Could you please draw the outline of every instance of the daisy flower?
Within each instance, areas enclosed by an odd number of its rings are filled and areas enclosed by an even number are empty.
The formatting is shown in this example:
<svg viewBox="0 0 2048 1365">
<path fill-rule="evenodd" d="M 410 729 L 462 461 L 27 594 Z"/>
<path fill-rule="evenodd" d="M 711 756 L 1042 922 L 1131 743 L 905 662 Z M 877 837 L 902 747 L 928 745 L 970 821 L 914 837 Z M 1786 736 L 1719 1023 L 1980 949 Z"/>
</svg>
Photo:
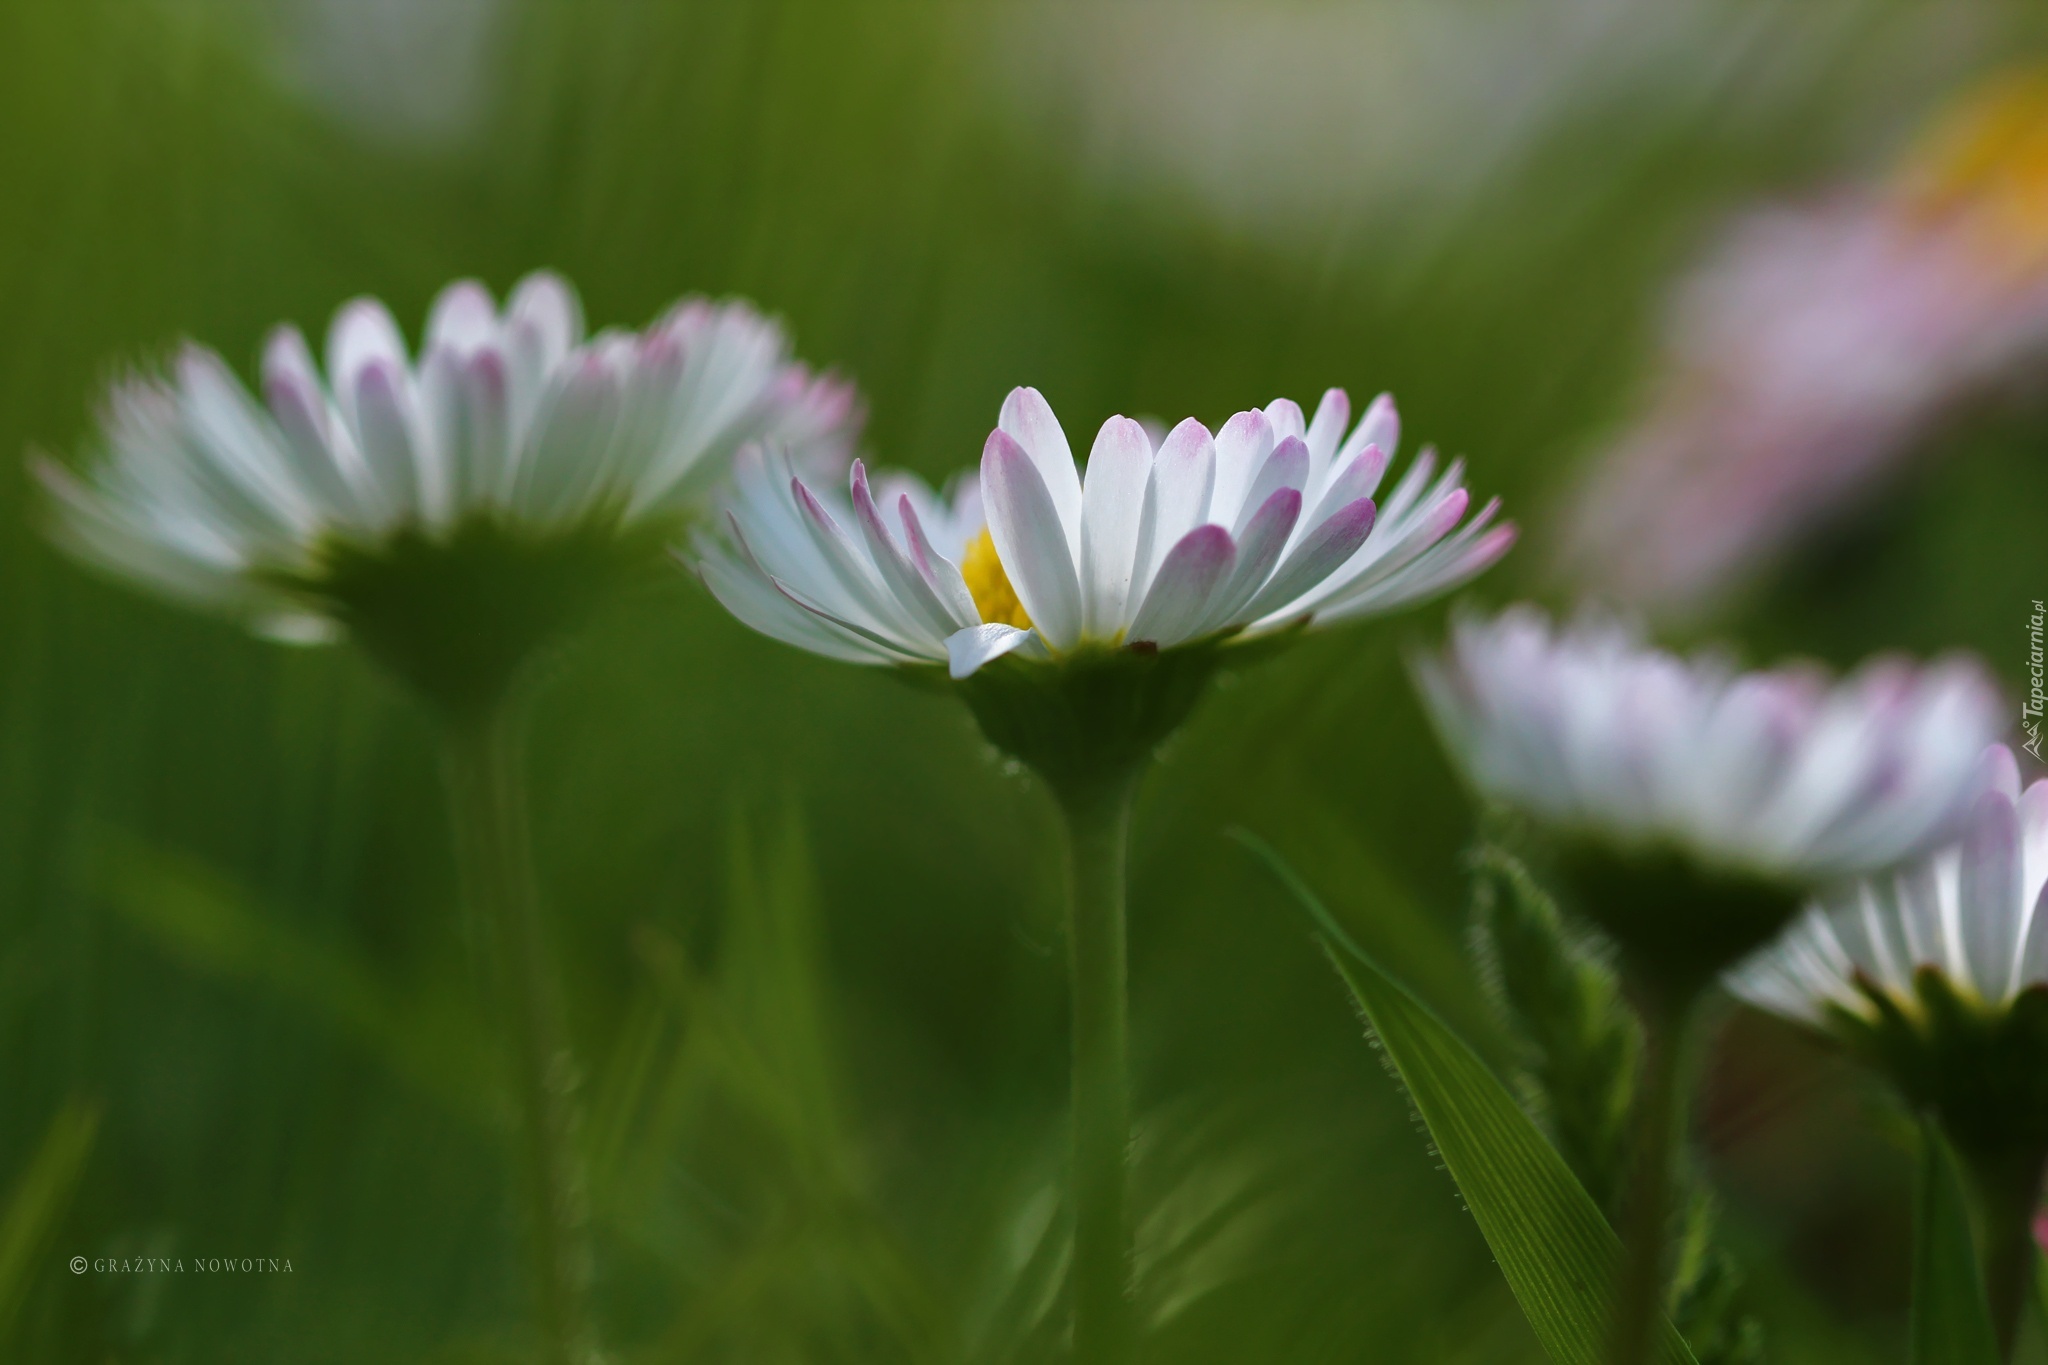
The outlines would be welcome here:
<svg viewBox="0 0 2048 1365">
<path fill-rule="evenodd" d="M 1236 414 L 1215 434 L 1191 417 L 1155 445 L 1139 422 L 1114 416 L 1098 432 L 1083 476 L 1051 407 L 1034 388 L 1012 391 L 984 448 L 978 481 L 961 481 L 948 503 L 894 479 L 874 484 L 856 463 L 846 499 L 820 495 L 772 452 L 742 456 L 722 535 L 700 537 L 697 561 L 708 586 L 742 621 L 787 643 L 853 662 L 944 665 L 960 680 L 1009 653 L 1042 663 L 1102 649 L 1155 651 L 1379 614 L 1455 587 L 1497 560 L 1514 540 L 1513 527 L 1494 524 L 1497 500 L 1471 515 L 1460 461 L 1438 471 L 1435 454 L 1425 450 L 1379 506 L 1374 499 L 1398 442 L 1399 420 L 1390 397 L 1378 398 L 1354 427 L 1344 391 L 1330 389 L 1309 421 L 1290 400 Z"/>
<path fill-rule="evenodd" d="M 1823 1025 L 1842 1011 L 1873 1022 L 1892 1015 L 1918 1016 L 1921 977 L 1938 976 L 1947 992 L 1979 1011 L 1994 1014 L 2010 1010 L 2021 995 L 2048 985 L 2048 780 L 2036 781 L 2023 792 L 2013 751 L 1996 744 L 1987 752 L 1982 786 L 1961 839 L 1906 867 L 1836 885 L 1811 904 L 1784 938 L 1728 978 L 1734 993 L 1761 1008 L 1804 1022 Z"/>
<path fill-rule="evenodd" d="M 2048 1157 L 2048 779 L 2023 790 L 2014 752 L 1999 744 L 1986 752 L 1977 797 L 1958 840 L 1901 869 L 1841 883 L 1816 898 L 1782 939 L 1726 977 L 1730 990 L 1756 1007 L 1829 1032 L 1887 1077 L 1915 1110 L 1934 1115 L 1972 1175 L 1988 1221 L 1986 1277 L 1997 1327 L 2009 1343 L 2033 1261 L 2032 1222 Z"/>
<path fill-rule="evenodd" d="M 465 894 L 488 931 L 481 974 L 496 985 L 509 1080 L 523 1132 L 518 1146 L 533 1266 L 535 1312 L 550 1362 L 603 1359 L 585 1304 L 591 1275 L 573 1060 L 560 1013 L 527 844 L 517 679 L 524 664 L 624 580 L 661 563 L 664 546 L 724 478 L 733 452 L 746 441 L 772 440 L 826 466 L 843 454 L 856 418 L 852 389 L 791 361 L 781 329 L 743 304 L 687 300 L 643 332 L 585 334 L 577 297 L 558 277 L 540 272 L 521 281 L 502 311 L 478 283 L 451 284 L 433 304 L 417 360 L 384 306 L 365 298 L 342 307 L 328 333 L 324 375 L 297 329 L 279 328 L 265 349 L 259 402 L 214 352 L 187 344 L 164 375 L 130 379 L 113 390 L 101 454 L 82 475 L 44 459 L 36 467 L 55 504 L 57 538 L 82 559 L 153 591 L 248 623 L 265 635 L 303 643 L 349 636 L 430 703 L 443 737 L 455 852 Z"/>
<path fill-rule="evenodd" d="M 1489 619 L 1460 619 L 1444 657 L 1418 659 L 1416 677 L 1441 734 L 1464 772 L 1481 792 L 1572 836 L 1644 856 L 1667 850 L 1729 874 L 1804 885 L 1883 868 L 1941 838 L 1959 817 L 1978 754 L 2003 725 L 1998 695 L 1978 666 L 1958 658 L 1919 669 L 1897 659 L 1877 659 L 1839 685 L 1811 666 L 1742 673 L 1712 654 L 1688 660 L 1645 646 L 1635 629 L 1617 620 L 1591 615 L 1560 631 L 1540 612 L 1523 604 Z"/>
<path fill-rule="evenodd" d="M 847 449 L 857 411 L 851 388 L 791 361 L 781 328 L 745 304 L 685 300 L 644 331 L 586 334 L 576 295 L 562 279 L 543 271 L 521 281 L 502 310 L 475 281 L 453 283 L 434 302 L 416 360 L 385 306 L 367 297 L 342 306 L 326 336 L 324 374 L 297 328 L 279 327 L 264 349 L 259 402 L 215 352 L 187 343 L 164 373 L 120 382 L 107 403 L 101 454 L 82 475 L 44 458 L 35 468 L 55 501 L 57 538 L 82 559 L 165 596 L 245 621 L 267 636 L 307 643 L 351 633 L 430 694 L 450 685 L 436 673 L 492 671 L 568 620 L 619 574 L 648 562 L 721 480 L 743 442 L 770 439 L 827 466 Z M 461 650 L 435 648 L 433 636 L 459 641 Z"/>
<path fill-rule="evenodd" d="M 1515 536 L 1490 503 L 1472 517 L 1459 463 L 1442 470 L 1425 450 L 1380 504 L 1374 500 L 1395 449 L 1400 425 L 1391 398 L 1377 399 L 1354 426 L 1344 391 L 1329 390 L 1309 420 L 1287 399 L 1235 415 L 1215 433 L 1189 418 L 1155 444 L 1139 422 L 1114 416 L 1101 426 L 1083 472 L 1052 409 L 1035 389 L 1010 393 L 983 451 L 978 479 L 960 479 L 944 498 L 900 475 L 873 481 L 856 461 L 845 498 L 817 490 L 772 449 L 742 455 L 722 523 L 699 534 L 694 561 L 705 584 L 740 620 L 763 633 L 827 657 L 948 677 L 991 741 L 1040 773 L 1061 810 L 1067 848 L 1073 1060 L 1072 1151 L 1074 1358 L 1121 1365 L 1132 1356 L 1131 1231 L 1125 1197 L 1129 1126 L 1125 904 L 1128 826 L 1131 797 L 1157 746 L 1186 718 L 1227 650 L 1293 629 L 1381 613 L 1455 587 L 1500 558 Z"/>
</svg>

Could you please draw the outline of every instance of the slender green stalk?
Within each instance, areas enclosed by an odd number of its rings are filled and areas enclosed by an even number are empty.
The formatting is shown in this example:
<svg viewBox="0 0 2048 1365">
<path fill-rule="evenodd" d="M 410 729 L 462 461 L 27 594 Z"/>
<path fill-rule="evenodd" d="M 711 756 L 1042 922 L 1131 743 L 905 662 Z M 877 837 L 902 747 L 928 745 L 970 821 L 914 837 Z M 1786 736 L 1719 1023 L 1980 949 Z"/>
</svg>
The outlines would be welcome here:
<svg viewBox="0 0 2048 1365">
<path fill-rule="evenodd" d="M 2042 1186 L 2043 1154 L 2029 1146 L 1990 1154 L 1958 1148 L 1976 1197 L 1984 1279 L 1991 1317 L 2002 1359 L 2011 1360 L 2018 1338 L 2021 1312 L 2037 1276 L 2033 1222 Z"/>
<path fill-rule="evenodd" d="M 598 1358 L 585 1309 L 591 1265 L 587 1236 L 586 1190 L 577 1154 L 576 1066 L 566 1040 L 544 940 L 530 853 L 516 702 L 505 702 L 449 723 L 445 733 L 449 790 L 462 883 L 479 926 L 501 1020 L 520 1123 L 519 1173 L 526 1204 L 536 1308 L 548 1365 L 587 1365 Z"/>
<path fill-rule="evenodd" d="M 1689 1035 L 1699 993 L 1691 992 L 1676 998 L 1650 998 L 1642 1007 L 1643 1045 L 1641 1081 L 1635 1102 L 1633 1143 L 1623 1211 L 1624 1256 L 1609 1343 L 1608 1365 L 1649 1365 L 1654 1347 L 1656 1328 L 1664 1308 L 1673 1176 L 1685 1127 L 1685 1084 Z"/>
<path fill-rule="evenodd" d="M 1060 793 L 1067 838 L 1069 890 L 1069 937 L 1072 1013 L 1071 1190 L 1074 1221 L 1074 1252 L 1070 1282 L 1074 1307 L 1073 1336 L 1075 1365 L 1126 1365 L 1135 1350 L 1135 1324 L 1131 1291 L 1131 1230 L 1127 1202 L 1127 1168 L 1130 1133 L 1126 919 L 1127 845 L 1133 781 L 1124 779 Z"/>
</svg>

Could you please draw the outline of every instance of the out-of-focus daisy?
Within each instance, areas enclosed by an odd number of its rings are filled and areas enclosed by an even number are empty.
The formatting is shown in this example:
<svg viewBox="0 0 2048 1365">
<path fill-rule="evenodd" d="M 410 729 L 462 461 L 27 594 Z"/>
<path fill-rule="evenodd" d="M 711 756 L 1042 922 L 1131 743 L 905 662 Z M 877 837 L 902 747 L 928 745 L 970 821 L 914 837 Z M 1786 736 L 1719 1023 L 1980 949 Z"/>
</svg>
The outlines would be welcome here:
<svg viewBox="0 0 2048 1365">
<path fill-rule="evenodd" d="M 2013 752 L 2000 744 L 1987 754 L 1988 775 L 1962 839 L 1903 869 L 1838 885 L 1811 905 L 1784 938 L 1729 978 L 1732 990 L 1757 1006 L 1807 1023 L 1826 1024 L 1841 1011 L 1873 1023 L 1892 1015 L 1928 1022 L 1918 997 L 1923 979 L 1939 978 L 1946 992 L 1978 1011 L 1995 1014 L 2009 1010 L 2023 993 L 2048 988 L 2048 823 L 2048 780 L 2034 782 L 2023 794 Z"/>
<path fill-rule="evenodd" d="M 130 379 L 112 393 L 101 455 L 81 477 L 46 459 L 36 467 L 57 504 L 57 536 L 80 557 L 142 586 L 297 642 L 349 636 L 425 698 L 442 726 L 456 857 L 466 894 L 489 935 L 483 974 L 495 978 L 512 1095 L 524 1129 L 519 1151 L 533 1264 L 535 1310 L 548 1359 L 565 1365 L 603 1358 L 584 1306 L 591 1272 L 574 1094 L 577 1071 L 558 1008 L 526 839 L 518 678 L 524 663 L 622 581 L 655 565 L 747 440 L 775 440 L 814 460 L 843 455 L 855 414 L 851 389 L 792 362 L 780 329 L 744 304 L 685 301 L 644 332 L 585 335 L 576 295 L 545 272 L 521 281 L 502 312 L 480 284 L 459 281 L 435 300 L 416 363 L 386 308 L 367 298 L 343 306 L 328 333 L 324 377 L 297 329 L 281 328 L 266 346 L 260 404 L 213 351 L 187 345 L 165 377 Z"/>
<path fill-rule="evenodd" d="M 1380 397 L 1354 427 L 1344 391 L 1329 390 L 1310 421 L 1287 399 L 1236 415 L 1215 434 L 1188 418 L 1155 445 L 1137 421 L 1112 417 L 1098 433 L 1083 478 L 1053 411 L 1035 389 L 1012 392 L 983 453 L 979 481 L 962 481 L 950 507 L 906 486 L 873 487 L 856 464 L 848 500 L 822 498 L 772 453 L 743 457 L 723 537 L 704 537 L 699 546 L 705 581 L 736 615 L 763 632 L 819 653 L 869 663 L 945 663 L 956 680 L 1009 653 L 1047 662 L 1094 650 L 1161 650 L 1228 637 L 1250 639 L 1302 622 L 1328 623 L 1387 611 L 1459 584 L 1495 561 L 1513 540 L 1513 527 L 1493 524 L 1495 502 L 1470 517 L 1460 462 L 1438 472 L 1434 453 L 1425 450 L 1379 507 L 1373 500 L 1398 440 L 1399 422 L 1391 399 Z"/>
<path fill-rule="evenodd" d="M 344 305 L 327 334 L 324 376 L 297 328 L 281 327 L 265 347 L 259 403 L 214 352 L 187 344 L 166 374 L 121 382 L 108 400 L 103 453 L 81 477 L 46 459 L 36 467 L 55 498 L 59 538 L 83 558 L 145 587 L 299 642 L 350 633 L 431 696 L 456 685 L 456 674 L 489 675 L 564 624 L 621 575 L 644 567 L 726 473 L 731 453 L 748 440 L 773 439 L 814 460 L 844 453 L 856 412 L 851 388 L 791 361 L 781 329 L 745 304 L 685 300 L 644 332 L 585 334 L 577 296 L 558 276 L 540 272 L 519 283 L 502 312 L 479 283 L 456 282 L 434 302 L 416 362 L 387 309 L 371 298 Z"/>
<path fill-rule="evenodd" d="M 1154 751 L 1195 705 L 1225 650 L 1296 627 L 1379 613 L 1457 585 L 1497 560 L 1514 538 L 1489 504 L 1471 519 L 1458 463 L 1440 473 L 1425 451 L 1380 506 L 1373 499 L 1399 437 L 1394 404 L 1382 396 L 1353 427 L 1345 393 L 1329 390 L 1311 421 L 1289 400 L 1235 415 L 1215 434 L 1190 418 L 1156 444 L 1137 421 L 1114 416 L 1100 428 L 1083 475 L 1053 411 L 1034 389 L 1013 390 L 984 449 L 978 480 L 961 480 L 943 500 L 912 480 L 871 481 L 856 462 L 847 499 L 820 495 L 775 452 L 743 456 L 722 526 L 699 535 L 695 562 L 707 586 L 741 620 L 768 635 L 833 658 L 949 677 L 990 740 L 1041 774 L 1061 809 L 1067 841 L 1073 1025 L 1072 1286 L 1075 1359 L 1126 1365 L 1136 1330 L 1129 1297 L 1132 1240 L 1124 1193 L 1130 1136 L 1126 1027 L 1125 870 L 1130 801 Z"/>
<path fill-rule="evenodd" d="M 1887 184 L 1848 189 L 1813 205 L 1763 210 L 1741 221 L 1677 293 L 1665 360 L 1646 412 L 1597 460 L 1569 511 L 1564 550 L 1567 572 L 1582 586 L 1670 617 L 1697 613 L 1760 571 L 1799 534 L 1863 495 L 1956 409 L 1999 389 L 2048 376 L 2048 73 L 2026 72 L 1982 88 L 1935 126 Z"/>
<path fill-rule="evenodd" d="M 1560 632 L 1532 608 L 1516 607 L 1492 620 L 1460 620 L 1445 656 L 1417 660 L 1418 683 L 1450 751 L 1480 793 L 1520 810 L 1559 837 L 1560 864 L 1580 909 L 1612 937 L 1642 1009 L 1646 1059 L 1634 1106 L 1636 1135 L 1623 1234 L 1627 1250 L 1609 1359 L 1647 1361 L 1662 1300 L 1671 1172 L 1683 1129 L 1687 1040 L 1700 998 L 1718 974 L 1780 931 L 1813 887 L 1836 876 L 1873 872 L 1913 855 L 1952 832 L 1973 794 L 1978 755 L 2002 727 L 2000 699 L 1976 666 L 1956 661 L 1921 668 L 1880 660 L 1839 685 L 1806 668 L 1742 674 L 1717 658 L 1686 660 L 1646 647 L 1628 627 L 1592 616 Z"/>
<path fill-rule="evenodd" d="M 1886 1074 L 1914 1107 L 1935 1114 L 1975 1178 L 1993 1229 L 1986 1272 L 1997 1323 L 2009 1341 L 2031 1262 L 2031 1223 L 2048 1154 L 2048 779 L 2022 790 L 2015 755 L 2002 745 L 1986 753 L 1982 789 L 1959 840 L 1902 869 L 1837 885 L 1815 901 L 1781 940 L 1728 976 L 1730 990 L 1758 1007 L 1830 1031 Z"/>
<path fill-rule="evenodd" d="M 1644 646 L 1638 631 L 1616 619 L 1590 615 L 1559 631 L 1533 607 L 1516 606 L 1491 619 L 1459 619 L 1445 657 L 1419 659 L 1416 674 L 1447 744 L 1477 788 L 1566 834 L 1639 857 L 1669 852 L 1730 875 L 1806 885 L 1888 866 L 1941 837 L 1957 818 L 1978 753 L 2001 727 L 1998 697 L 1978 666 L 1957 659 L 1919 670 L 1895 658 L 1875 661 L 1838 686 L 1808 666 L 1743 673 L 1711 654 L 1688 660 Z"/>
</svg>

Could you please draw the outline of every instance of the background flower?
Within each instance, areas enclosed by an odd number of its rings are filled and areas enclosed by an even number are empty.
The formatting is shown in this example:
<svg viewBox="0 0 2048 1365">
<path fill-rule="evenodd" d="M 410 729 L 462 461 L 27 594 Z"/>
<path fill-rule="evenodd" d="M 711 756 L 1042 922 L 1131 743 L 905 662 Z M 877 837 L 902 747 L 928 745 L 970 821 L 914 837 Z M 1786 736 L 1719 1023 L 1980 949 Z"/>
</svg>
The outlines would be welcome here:
<svg viewBox="0 0 2048 1365">
<path fill-rule="evenodd" d="M 1760 1008 L 1816 1025 L 1826 1024 L 1833 1009 L 1875 1019 L 1871 992 L 1882 993 L 1908 1014 L 1918 1014 L 1916 973 L 1932 969 L 1966 1000 L 1988 1011 L 2003 1010 L 2023 990 L 2048 984 L 2048 781 L 2036 781 L 2022 793 L 2015 755 L 2001 744 L 1986 755 L 1983 793 L 1974 800 L 1962 839 L 1910 867 L 1835 887 L 1811 906 L 1784 939 L 1728 979 L 1732 991 Z"/>
<path fill-rule="evenodd" d="M 1918 669 L 1900 660 L 1875 660 L 1838 686 L 1810 667 L 1744 673 L 1709 655 L 1687 660 L 1645 646 L 1632 627 L 1592 615 L 1558 631 L 1533 607 L 1514 607 L 1492 619 L 1459 619 L 1444 656 L 1417 660 L 1417 677 L 1443 738 L 1477 789 L 1567 833 L 1629 851 L 1683 853 L 1708 868 L 1800 883 L 1880 869 L 1948 835 L 1968 799 L 1975 756 L 2002 727 L 2002 704 L 1980 667 L 1958 659 Z"/>
<path fill-rule="evenodd" d="M 1993 80 L 1936 123 L 1888 182 L 1847 187 L 1807 204 L 1760 209 L 1743 217 L 1681 284 L 1669 313 L 1664 351 L 1646 410 L 1602 452 L 1569 507 L 1563 556 L 1575 583 L 1666 616 L 1697 615 L 1764 572 L 1800 537 L 1870 497 L 1899 462 L 1924 449 L 1942 421 L 2004 388 L 2038 389 L 2048 370 L 2048 75 L 2029 71 Z"/>
<path fill-rule="evenodd" d="M 375 555 L 401 534 L 445 545 L 473 521 L 493 522 L 530 541 L 681 516 L 724 474 L 724 462 L 743 441 L 770 438 L 828 466 L 844 451 L 856 412 L 852 389 L 789 360 L 781 329 L 745 304 L 686 300 L 641 334 L 605 331 L 586 338 L 579 300 L 564 280 L 543 271 L 521 281 L 501 313 L 481 284 L 461 280 L 434 302 L 416 364 L 383 304 L 362 298 L 340 308 L 328 333 L 324 378 L 298 329 L 281 326 L 265 346 L 261 406 L 213 351 L 186 344 L 167 378 L 133 378 L 114 388 L 105 420 L 105 453 L 81 479 L 48 459 L 36 468 L 58 503 L 60 536 L 80 556 L 153 590 L 254 622 L 264 632 L 295 641 L 332 637 L 338 612 L 320 602 L 342 553 Z"/>
</svg>

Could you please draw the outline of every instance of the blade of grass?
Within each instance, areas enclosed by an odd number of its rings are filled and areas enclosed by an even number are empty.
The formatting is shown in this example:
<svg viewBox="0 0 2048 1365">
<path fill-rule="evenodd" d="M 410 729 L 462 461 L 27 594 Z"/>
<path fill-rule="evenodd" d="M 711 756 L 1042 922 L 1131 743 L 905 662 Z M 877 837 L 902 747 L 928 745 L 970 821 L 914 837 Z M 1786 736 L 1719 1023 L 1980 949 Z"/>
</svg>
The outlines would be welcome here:
<svg viewBox="0 0 2048 1365">
<path fill-rule="evenodd" d="M 67 1102 L 52 1119 L 34 1156 L 12 1190 L 4 1215 L 0 1217 L 0 1346 L 7 1343 L 36 1274 L 48 1239 L 61 1217 L 92 1148 L 99 1120 L 98 1107 L 77 1099 Z"/>
<path fill-rule="evenodd" d="M 1556 1365 L 1598 1365 L 1603 1356 L 1611 1313 L 1612 1279 L 1622 1251 L 1617 1236 L 1562 1158 L 1478 1055 L 1414 995 L 1380 968 L 1340 927 L 1316 895 L 1269 845 L 1242 830 L 1232 836 L 1265 863 L 1316 923 L 1326 953 L 1348 986 L 1399 1081 L 1407 1092 L 1540 1343 Z M 1695 1358 L 1669 1322 L 1660 1324 L 1658 1359 L 1666 1365 L 1692 1365 Z"/>
</svg>

